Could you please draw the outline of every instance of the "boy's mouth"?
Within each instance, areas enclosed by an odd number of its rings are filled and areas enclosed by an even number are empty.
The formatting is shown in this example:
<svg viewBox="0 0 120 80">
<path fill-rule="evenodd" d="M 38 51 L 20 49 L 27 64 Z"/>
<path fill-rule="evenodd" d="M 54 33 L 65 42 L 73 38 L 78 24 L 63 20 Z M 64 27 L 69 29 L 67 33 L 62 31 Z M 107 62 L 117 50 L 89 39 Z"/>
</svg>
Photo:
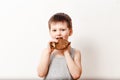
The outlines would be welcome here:
<svg viewBox="0 0 120 80">
<path fill-rule="evenodd" d="M 63 37 L 57 37 L 56 39 L 58 40 L 59 39 L 63 39 Z"/>
</svg>

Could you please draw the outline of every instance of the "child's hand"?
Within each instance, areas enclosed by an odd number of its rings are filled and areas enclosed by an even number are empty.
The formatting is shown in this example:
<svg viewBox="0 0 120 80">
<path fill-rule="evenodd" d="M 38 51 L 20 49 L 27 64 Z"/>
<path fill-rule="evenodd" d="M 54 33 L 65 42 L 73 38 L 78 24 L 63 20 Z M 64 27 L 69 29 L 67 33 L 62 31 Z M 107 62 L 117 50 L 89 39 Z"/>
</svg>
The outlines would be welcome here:
<svg viewBox="0 0 120 80">
<path fill-rule="evenodd" d="M 68 53 L 69 55 L 71 46 L 70 45 L 65 49 L 64 50 L 64 54 L 67 54 Z"/>
<path fill-rule="evenodd" d="M 51 45 L 51 43 L 57 42 L 59 40 L 53 39 L 49 41 L 48 45 L 48 49 L 51 53 L 54 49 Z"/>
</svg>

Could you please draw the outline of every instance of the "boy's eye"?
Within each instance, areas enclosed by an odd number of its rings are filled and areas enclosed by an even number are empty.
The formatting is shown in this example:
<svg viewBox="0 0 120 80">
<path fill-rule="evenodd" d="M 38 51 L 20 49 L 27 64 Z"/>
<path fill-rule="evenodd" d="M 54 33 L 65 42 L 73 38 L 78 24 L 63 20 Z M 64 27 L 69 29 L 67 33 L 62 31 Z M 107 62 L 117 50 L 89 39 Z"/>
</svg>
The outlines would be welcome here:
<svg viewBox="0 0 120 80">
<path fill-rule="evenodd" d="M 52 30 L 54 32 L 57 30 Z"/>
<path fill-rule="evenodd" d="M 65 31 L 65 29 L 60 29 L 63 31 Z"/>
</svg>

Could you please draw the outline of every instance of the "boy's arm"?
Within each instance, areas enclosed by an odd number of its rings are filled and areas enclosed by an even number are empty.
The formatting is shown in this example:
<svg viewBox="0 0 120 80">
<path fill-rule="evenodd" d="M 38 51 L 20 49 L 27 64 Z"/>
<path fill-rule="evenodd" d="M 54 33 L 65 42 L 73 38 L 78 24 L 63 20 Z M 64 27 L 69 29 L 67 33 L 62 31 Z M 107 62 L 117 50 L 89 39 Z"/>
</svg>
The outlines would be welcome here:
<svg viewBox="0 0 120 80">
<path fill-rule="evenodd" d="M 52 48 L 50 43 L 53 42 L 57 42 L 54 40 L 52 40 L 48 42 L 48 44 L 47 48 L 43 50 L 40 62 L 37 69 L 38 75 L 40 77 L 45 77 L 47 74 L 50 62 L 50 57 L 52 53 L 54 50 L 54 48 Z"/>
<path fill-rule="evenodd" d="M 38 76 L 41 77 L 45 77 L 48 71 L 48 67 L 50 62 L 50 58 L 51 52 L 47 49 L 45 49 L 42 53 L 41 59 L 39 64 L 38 67 L 37 72 L 38 70 Z"/>
<path fill-rule="evenodd" d="M 79 50 L 75 50 L 74 57 L 74 61 L 70 55 L 69 51 L 65 51 L 65 53 L 64 53 L 67 63 L 69 70 L 71 74 L 74 79 L 79 79 L 81 75 L 82 71 L 81 60 L 81 54 Z"/>
</svg>

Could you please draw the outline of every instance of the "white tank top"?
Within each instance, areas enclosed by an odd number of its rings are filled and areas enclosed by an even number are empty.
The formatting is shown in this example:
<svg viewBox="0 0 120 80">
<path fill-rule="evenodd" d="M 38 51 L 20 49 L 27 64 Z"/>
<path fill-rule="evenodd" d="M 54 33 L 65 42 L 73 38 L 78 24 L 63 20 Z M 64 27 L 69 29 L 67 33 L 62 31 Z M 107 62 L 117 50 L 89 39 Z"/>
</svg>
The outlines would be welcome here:
<svg viewBox="0 0 120 80">
<path fill-rule="evenodd" d="M 51 64 L 50 62 L 48 73 L 44 80 L 73 80 L 73 79 L 68 69 L 65 57 L 64 56 L 60 57 L 55 57 L 54 53 L 52 56 L 51 54 Z M 72 59 L 74 56 L 73 53 L 74 55 L 74 50 L 75 49 L 71 48 L 70 52 Z"/>
</svg>

